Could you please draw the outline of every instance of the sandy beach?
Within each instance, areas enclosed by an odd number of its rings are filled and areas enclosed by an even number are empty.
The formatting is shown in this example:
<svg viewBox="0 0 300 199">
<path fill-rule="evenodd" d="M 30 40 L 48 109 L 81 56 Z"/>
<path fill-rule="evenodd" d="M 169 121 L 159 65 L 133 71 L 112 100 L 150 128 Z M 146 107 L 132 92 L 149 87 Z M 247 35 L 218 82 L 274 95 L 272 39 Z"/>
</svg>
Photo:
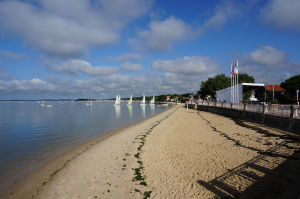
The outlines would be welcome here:
<svg viewBox="0 0 300 199">
<path fill-rule="evenodd" d="M 23 181 L 16 184 L 7 198 L 162 198 L 212 198 L 217 196 L 224 197 L 255 198 L 300 198 L 300 139 L 298 135 L 243 121 L 235 120 L 210 113 L 187 109 L 177 106 L 155 116 L 106 135 L 99 139 L 94 140 L 66 154 L 43 167 Z"/>
</svg>

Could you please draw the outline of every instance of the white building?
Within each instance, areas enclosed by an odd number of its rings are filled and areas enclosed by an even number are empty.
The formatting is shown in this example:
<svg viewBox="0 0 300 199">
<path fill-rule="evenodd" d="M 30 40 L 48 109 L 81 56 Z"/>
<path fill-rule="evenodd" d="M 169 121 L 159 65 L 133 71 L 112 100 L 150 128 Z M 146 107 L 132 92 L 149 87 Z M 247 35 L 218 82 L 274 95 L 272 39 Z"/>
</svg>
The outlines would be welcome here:
<svg viewBox="0 0 300 199">
<path fill-rule="evenodd" d="M 261 87 L 263 87 L 266 85 L 259 83 L 242 83 L 237 85 L 238 89 L 238 97 L 237 95 L 238 103 L 243 101 L 244 93 L 250 90 L 255 90 Z M 217 101 L 222 102 L 231 102 L 231 87 L 230 87 L 223 89 L 216 92 L 216 97 Z M 249 100 L 252 101 L 256 101 L 255 98 L 256 98 L 255 93 L 252 93 Z"/>
</svg>

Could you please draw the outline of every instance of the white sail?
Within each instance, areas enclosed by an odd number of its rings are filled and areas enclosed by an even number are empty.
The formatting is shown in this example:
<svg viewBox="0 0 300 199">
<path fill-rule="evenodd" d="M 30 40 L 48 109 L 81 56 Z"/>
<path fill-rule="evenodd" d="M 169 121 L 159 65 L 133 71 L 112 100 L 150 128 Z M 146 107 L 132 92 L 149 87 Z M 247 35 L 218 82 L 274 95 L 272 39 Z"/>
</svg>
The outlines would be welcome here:
<svg viewBox="0 0 300 199">
<path fill-rule="evenodd" d="M 115 101 L 115 105 L 120 105 L 120 95 L 117 95 Z"/>
<path fill-rule="evenodd" d="M 128 105 L 131 105 L 132 103 L 132 93 L 128 102 Z"/>
<path fill-rule="evenodd" d="M 143 98 L 141 102 L 141 105 L 145 105 L 146 104 L 145 95 L 143 95 Z"/>
<path fill-rule="evenodd" d="M 154 95 L 150 102 L 150 104 L 155 104 L 155 98 Z"/>
</svg>

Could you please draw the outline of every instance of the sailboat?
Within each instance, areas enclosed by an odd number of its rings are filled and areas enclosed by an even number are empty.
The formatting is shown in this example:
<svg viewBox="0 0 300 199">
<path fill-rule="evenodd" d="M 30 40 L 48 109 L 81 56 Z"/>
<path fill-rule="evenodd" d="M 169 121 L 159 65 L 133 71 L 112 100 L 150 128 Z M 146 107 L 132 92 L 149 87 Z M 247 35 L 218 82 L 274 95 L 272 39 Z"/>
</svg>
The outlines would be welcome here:
<svg viewBox="0 0 300 199">
<path fill-rule="evenodd" d="M 140 105 L 146 105 L 145 95 L 143 95 L 143 98 Z"/>
<path fill-rule="evenodd" d="M 155 104 L 155 98 L 154 95 L 150 102 L 150 104 Z"/>
<path fill-rule="evenodd" d="M 118 95 L 116 96 L 115 105 L 120 105 L 121 98 L 120 95 Z"/>
<path fill-rule="evenodd" d="M 132 93 L 131 95 L 127 105 L 132 105 Z"/>
<path fill-rule="evenodd" d="M 85 104 L 87 106 L 92 106 L 93 104 L 92 100 L 88 100 Z"/>
</svg>

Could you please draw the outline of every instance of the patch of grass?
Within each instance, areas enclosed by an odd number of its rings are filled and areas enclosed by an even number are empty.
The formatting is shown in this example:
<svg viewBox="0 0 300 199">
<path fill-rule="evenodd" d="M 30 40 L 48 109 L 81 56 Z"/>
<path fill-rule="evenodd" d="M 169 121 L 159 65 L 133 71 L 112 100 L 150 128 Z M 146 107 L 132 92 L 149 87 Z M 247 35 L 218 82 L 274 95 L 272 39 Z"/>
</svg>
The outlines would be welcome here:
<svg viewBox="0 0 300 199">
<path fill-rule="evenodd" d="M 141 191 L 137 189 L 134 189 L 135 192 L 137 192 L 141 193 Z"/>
<path fill-rule="evenodd" d="M 125 156 L 130 156 L 130 154 L 128 153 L 126 153 Z"/>
<path fill-rule="evenodd" d="M 140 159 L 140 153 L 139 152 L 133 156 L 136 157 L 138 159 Z"/>
<path fill-rule="evenodd" d="M 134 168 L 136 169 L 132 169 L 134 170 L 134 175 L 136 176 L 133 177 L 133 181 L 142 181 L 146 179 L 142 176 L 141 171 L 141 169 L 139 168 Z"/>
<path fill-rule="evenodd" d="M 143 181 L 139 183 L 141 184 L 139 185 L 147 186 L 147 183 L 145 181 Z"/>
<path fill-rule="evenodd" d="M 149 198 L 152 192 L 153 191 L 145 191 L 143 195 L 144 197 L 144 199 Z"/>
</svg>

